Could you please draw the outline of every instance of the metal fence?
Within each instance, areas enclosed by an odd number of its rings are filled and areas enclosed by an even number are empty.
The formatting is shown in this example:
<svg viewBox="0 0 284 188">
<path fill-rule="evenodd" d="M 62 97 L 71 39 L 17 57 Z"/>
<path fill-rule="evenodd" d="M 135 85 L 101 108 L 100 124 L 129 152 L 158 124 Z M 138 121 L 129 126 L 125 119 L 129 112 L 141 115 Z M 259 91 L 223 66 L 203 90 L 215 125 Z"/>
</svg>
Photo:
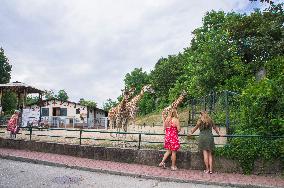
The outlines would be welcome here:
<svg viewBox="0 0 284 188">
<path fill-rule="evenodd" d="M 144 144 L 162 144 L 165 142 L 161 141 L 157 141 L 145 140 L 144 137 L 149 136 L 158 136 L 164 138 L 165 133 L 154 133 L 132 132 L 128 132 L 106 131 L 97 130 L 81 129 L 76 129 L 54 128 L 47 128 L 27 127 L 21 127 L 23 132 L 19 132 L 18 135 L 24 135 L 28 137 L 28 140 L 35 140 L 36 138 L 43 137 L 59 138 L 68 139 L 74 139 L 75 141 L 79 141 L 80 146 L 81 145 L 83 140 L 103 141 L 116 142 L 132 143 L 136 143 L 136 145 L 137 149 L 141 149 L 141 145 Z M 118 137 L 113 139 L 105 138 L 87 137 L 84 135 L 88 133 L 108 134 L 123 135 L 127 135 L 136 136 L 136 139 L 132 140 L 127 140 L 125 136 L 124 139 L 120 139 L 124 137 Z M 250 135 L 226 135 L 223 137 L 228 138 L 262 138 L 277 139 L 279 138 L 283 140 L 284 136 L 272 136 Z M 59 131 L 75 132 L 77 134 L 73 136 L 56 135 L 52 134 L 45 134 L 56 130 Z M 0 128 L 0 135 L 1 135 L 8 133 L 2 129 L 7 127 L 5 126 L 0 126 L 1 130 Z M 181 141 L 181 145 L 187 145 L 190 143 L 187 141 Z M 179 137 L 182 138 L 187 137 L 187 134 L 179 134 Z M 198 135 L 192 135 L 193 138 L 198 137 Z M 221 136 L 215 135 L 213 136 L 215 137 L 219 137 Z M 187 139 L 183 139 L 181 140 L 185 140 Z"/>
<path fill-rule="evenodd" d="M 28 121 L 24 126 L 24 122 L 20 123 L 22 127 L 29 127 L 50 128 L 86 128 L 84 129 L 91 128 L 95 128 L 106 129 L 107 127 L 107 117 L 95 118 L 85 118 L 84 120 L 80 120 L 76 118 L 72 117 L 62 116 L 51 116 L 49 117 L 42 117 L 40 123 L 36 118 L 32 117 L 29 117 Z M 7 125 L 7 123 L 11 116 L 7 117 L 2 116 L 1 118 L 0 116 L 0 125 Z"/>
</svg>

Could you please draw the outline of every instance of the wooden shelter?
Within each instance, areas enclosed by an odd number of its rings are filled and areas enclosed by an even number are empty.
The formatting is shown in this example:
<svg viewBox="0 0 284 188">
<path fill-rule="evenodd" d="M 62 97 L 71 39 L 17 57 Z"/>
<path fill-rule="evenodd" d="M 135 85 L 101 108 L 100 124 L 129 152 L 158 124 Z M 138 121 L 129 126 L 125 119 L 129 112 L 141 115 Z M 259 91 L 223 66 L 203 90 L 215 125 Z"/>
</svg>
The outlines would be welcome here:
<svg viewBox="0 0 284 188">
<path fill-rule="evenodd" d="M 28 94 L 39 94 L 39 100 L 43 99 L 42 98 L 42 95 L 44 91 L 41 90 L 26 84 L 21 82 L 16 81 L 16 82 L 9 83 L 5 84 L 0 84 L 0 114 L 2 114 L 2 97 L 4 92 L 9 91 L 15 92 L 17 95 L 17 108 L 24 108 L 26 104 L 26 98 Z M 22 104 L 19 103 L 22 102 Z"/>
</svg>

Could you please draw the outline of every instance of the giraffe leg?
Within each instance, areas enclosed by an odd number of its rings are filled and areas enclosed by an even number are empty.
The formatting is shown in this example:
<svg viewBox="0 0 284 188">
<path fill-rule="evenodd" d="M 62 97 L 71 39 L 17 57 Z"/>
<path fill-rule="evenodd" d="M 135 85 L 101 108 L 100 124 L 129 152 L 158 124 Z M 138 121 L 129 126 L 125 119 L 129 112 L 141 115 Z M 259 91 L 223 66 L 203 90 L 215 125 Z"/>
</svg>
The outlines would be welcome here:
<svg viewBox="0 0 284 188">
<path fill-rule="evenodd" d="M 127 120 L 128 119 L 124 118 L 122 123 L 123 127 L 123 129 L 126 133 L 127 131 Z"/>
<path fill-rule="evenodd" d="M 113 120 L 114 119 L 110 118 L 109 125 L 110 129 L 114 128 L 113 127 Z"/>
</svg>

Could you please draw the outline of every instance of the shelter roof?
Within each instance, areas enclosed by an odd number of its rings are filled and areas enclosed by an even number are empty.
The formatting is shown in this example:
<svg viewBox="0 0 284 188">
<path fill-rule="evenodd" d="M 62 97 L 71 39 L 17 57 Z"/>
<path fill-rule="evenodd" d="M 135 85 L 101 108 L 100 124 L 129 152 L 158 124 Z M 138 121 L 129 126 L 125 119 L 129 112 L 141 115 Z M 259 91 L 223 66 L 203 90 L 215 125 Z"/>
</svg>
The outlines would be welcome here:
<svg viewBox="0 0 284 188">
<path fill-rule="evenodd" d="M 21 82 L 16 81 L 16 82 L 9 83 L 5 84 L 0 84 L 0 90 L 5 91 L 13 91 L 19 93 L 24 93 L 25 90 L 27 94 L 32 93 L 41 93 L 45 92 L 41 90 L 26 84 Z"/>
</svg>

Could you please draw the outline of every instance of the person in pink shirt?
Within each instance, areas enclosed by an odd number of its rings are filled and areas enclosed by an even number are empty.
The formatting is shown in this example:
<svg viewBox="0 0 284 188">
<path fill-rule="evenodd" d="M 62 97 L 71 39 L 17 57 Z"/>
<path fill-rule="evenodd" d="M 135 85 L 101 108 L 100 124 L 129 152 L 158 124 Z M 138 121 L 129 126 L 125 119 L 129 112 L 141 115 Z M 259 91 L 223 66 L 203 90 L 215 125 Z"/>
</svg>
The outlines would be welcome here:
<svg viewBox="0 0 284 188">
<path fill-rule="evenodd" d="M 10 131 L 10 138 L 16 138 L 16 134 L 18 133 L 19 129 L 19 118 L 20 112 L 19 110 L 15 110 L 14 114 L 13 114 L 8 122 L 7 129 L 7 131 Z"/>
</svg>

